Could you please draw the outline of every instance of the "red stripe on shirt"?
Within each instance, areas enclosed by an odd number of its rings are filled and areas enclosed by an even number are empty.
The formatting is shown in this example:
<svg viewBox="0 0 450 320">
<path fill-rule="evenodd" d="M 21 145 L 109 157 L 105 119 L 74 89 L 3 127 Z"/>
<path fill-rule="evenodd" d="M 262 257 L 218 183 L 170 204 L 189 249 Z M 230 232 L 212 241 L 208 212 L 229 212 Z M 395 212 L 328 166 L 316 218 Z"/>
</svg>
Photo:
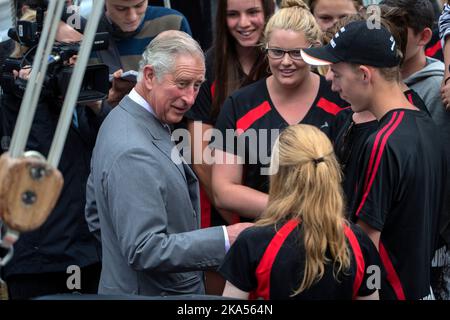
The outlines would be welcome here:
<svg viewBox="0 0 450 320">
<path fill-rule="evenodd" d="M 439 39 L 433 46 L 426 49 L 425 52 L 426 56 L 431 57 L 432 57 L 436 54 L 438 50 L 442 49 L 441 42 Z"/>
<path fill-rule="evenodd" d="M 366 189 L 364 195 L 356 213 L 356 216 L 358 216 L 360 211 L 362 208 L 367 198 L 374 180 L 379 167 L 384 149 L 388 139 L 390 136 L 395 130 L 401 122 L 403 118 L 404 114 L 404 110 L 403 111 L 399 113 L 399 115 L 395 121 L 395 122 L 383 138 L 377 157 L 374 169 L 371 173 L 371 177 Z"/>
<path fill-rule="evenodd" d="M 264 101 L 262 104 L 251 110 L 238 120 L 237 120 L 236 124 L 236 128 L 239 134 L 245 131 L 255 122 L 262 117 L 268 112 L 271 110 L 270 103 L 269 105 L 268 101 Z"/>
<path fill-rule="evenodd" d="M 206 192 L 202 186 L 200 184 L 200 200 L 201 220 L 201 228 L 207 228 L 211 226 L 211 203 L 209 198 Z"/>
<path fill-rule="evenodd" d="M 214 81 L 211 86 L 210 89 L 211 96 L 214 97 L 215 95 L 216 85 L 216 81 Z"/>
<path fill-rule="evenodd" d="M 353 299 L 355 299 L 358 294 L 359 289 L 363 280 L 365 269 L 365 263 L 361 248 L 357 239 L 354 233 L 349 226 L 345 225 L 344 228 L 345 234 L 349 241 L 356 260 L 356 273 L 353 285 Z"/>
<path fill-rule="evenodd" d="M 396 295 L 398 300 L 406 300 L 403 288 L 398 275 L 390 259 L 387 251 L 384 246 L 380 241 L 379 249 L 380 257 L 387 274 L 387 279 L 389 283 L 392 287 Z"/>
<path fill-rule="evenodd" d="M 322 97 L 323 98 L 320 98 L 316 105 L 325 111 L 331 114 L 336 115 L 341 111 L 345 109 L 338 106 L 338 105 Z"/>
<path fill-rule="evenodd" d="M 375 140 L 370 157 L 369 163 L 367 169 L 365 180 L 363 186 L 363 190 L 366 190 L 370 175 L 372 170 L 373 162 L 375 158 L 376 153 L 378 149 L 378 144 L 381 137 L 384 133 L 391 125 L 394 121 L 397 115 L 397 112 L 394 112 L 388 124 L 381 129 L 377 134 Z"/>
<path fill-rule="evenodd" d="M 412 99 L 412 94 L 410 93 L 408 93 L 407 97 L 410 103 L 414 105 L 413 98 Z"/>
<path fill-rule="evenodd" d="M 278 253 L 283 244 L 291 232 L 296 228 L 299 223 L 299 220 L 290 220 L 278 230 L 274 237 L 269 244 L 257 268 L 255 273 L 257 280 L 258 285 L 255 291 L 250 294 L 250 298 L 253 299 L 262 298 L 266 300 L 270 300 L 270 277 L 273 264 Z"/>
</svg>

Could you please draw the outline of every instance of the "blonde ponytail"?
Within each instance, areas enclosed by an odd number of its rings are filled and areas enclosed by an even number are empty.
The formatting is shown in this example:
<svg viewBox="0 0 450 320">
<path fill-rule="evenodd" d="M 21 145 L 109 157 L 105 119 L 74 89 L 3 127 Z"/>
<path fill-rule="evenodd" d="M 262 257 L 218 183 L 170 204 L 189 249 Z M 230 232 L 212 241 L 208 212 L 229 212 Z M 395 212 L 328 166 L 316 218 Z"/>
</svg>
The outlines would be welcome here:
<svg viewBox="0 0 450 320">
<path fill-rule="evenodd" d="M 326 135 L 317 128 L 309 125 L 295 125 L 287 128 L 279 137 L 273 151 L 271 170 L 277 174 L 270 176 L 269 204 L 256 225 L 269 225 L 290 219 L 297 219 L 301 220 L 304 235 L 305 261 L 304 277 L 299 287 L 294 293 L 294 296 L 309 288 L 324 276 L 325 264 L 333 263 L 335 277 L 350 267 L 350 253 L 346 243 L 344 232 L 344 212 L 343 193 L 341 187 L 341 181 L 342 175 L 331 144 Z M 328 249 L 330 253 L 332 261 L 325 257 Z M 277 171 L 272 166 L 278 165 Z"/>
</svg>

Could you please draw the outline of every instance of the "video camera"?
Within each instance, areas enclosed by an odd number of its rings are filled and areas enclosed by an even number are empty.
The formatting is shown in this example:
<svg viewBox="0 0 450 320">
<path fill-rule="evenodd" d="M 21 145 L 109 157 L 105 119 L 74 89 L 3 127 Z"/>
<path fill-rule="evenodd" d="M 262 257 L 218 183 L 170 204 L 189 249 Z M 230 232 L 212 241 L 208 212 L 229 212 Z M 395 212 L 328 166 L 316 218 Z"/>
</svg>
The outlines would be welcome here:
<svg viewBox="0 0 450 320">
<path fill-rule="evenodd" d="M 0 77 L 0 84 L 4 92 L 11 93 L 19 97 L 23 97 L 27 82 L 26 80 L 14 77 L 13 70 L 18 71 L 27 65 L 31 65 L 34 59 L 34 55 L 38 45 L 43 26 L 44 13 L 46 9 L 45 1 L 43 7 L 36 7 L 36 22 L 19 20 L 15 28 L 9 29 L 8 36 L 22 45 L 29 48 L 21 58 L 7 58 L 4 63 Z M 73 68 L 68 62 L 70 58 L 78 53 L 80 47 L 80 43 L 56 43 L 53 48 L 48 60 L 48 67 L 41 96 L 56 98 L 63 98 L 67 91 Z M 107 65 L 103 64 L 87 65 L 79 94 L 77 103 L 84 103 L 94 101 L 102 100 L 106 98 L 109 90 L 109 69 Z M 93 46 L 91 51 L 106 50 L 108 47 L 108 42 L 109 36 L 107 32 L 96 34 Z"/>
</svg>

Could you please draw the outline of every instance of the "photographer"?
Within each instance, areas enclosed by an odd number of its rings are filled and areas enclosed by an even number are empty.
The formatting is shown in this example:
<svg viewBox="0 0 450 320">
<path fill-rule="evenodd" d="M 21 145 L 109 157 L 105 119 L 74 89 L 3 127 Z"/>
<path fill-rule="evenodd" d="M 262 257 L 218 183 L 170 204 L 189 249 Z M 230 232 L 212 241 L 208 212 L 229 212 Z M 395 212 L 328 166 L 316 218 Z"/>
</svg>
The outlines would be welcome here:
<svg viewBox="0 0 450 320">
<path fill-rule="evenodd" d="M 46 222 L 37 230 L 22 234 L 14 247 L 14 257 L 2 270 L 9 289 L 10 299 L 27 299 L 44 295 L 73 292 L 73 290 L 84 293 L 96 293 L 101 269 L 98 243 L 90 233 L 84 219 L 85 187 L 89 171 L 90 160 L 97 133 L 103 117 L 99 112 L 99 102 L 85 105 L 77 105 L 74 111 L 73 118 L 58 168 L 64 177 L 64 185 L 59 200 Z M 45 83 L 37 108 L 26 147 L 27 150 L 35 150 L 47 157 L 54 136 L 62 105 L 63 97 L 55 94 Z M 2 136 L 2 153 L 8 150 L 8 140 L 12 135 L 17 119 L 23 94 L 20 88 L 15 90 L 4 92 L 0 102 L 0 124 Z M 69 26 L 61 22 L 58 27 L 57 42 L 75 42 L 81 40 L 81 35 Z M 17 81 L 27 81 L 31 69 L 24 64 L 21 70 L 12 72 Z M 60 63 L 68 68 L 76 62 L 76 56 L 71 56 Z M 16 58 L 22 57 L 28 49 L 18 45 L 14 53 Z M 35 12 L 27 9 L 26 15 L 28 20 L 34 20 Z M 72 277 L 74 269 L 80 277 Z"/>
</svg>

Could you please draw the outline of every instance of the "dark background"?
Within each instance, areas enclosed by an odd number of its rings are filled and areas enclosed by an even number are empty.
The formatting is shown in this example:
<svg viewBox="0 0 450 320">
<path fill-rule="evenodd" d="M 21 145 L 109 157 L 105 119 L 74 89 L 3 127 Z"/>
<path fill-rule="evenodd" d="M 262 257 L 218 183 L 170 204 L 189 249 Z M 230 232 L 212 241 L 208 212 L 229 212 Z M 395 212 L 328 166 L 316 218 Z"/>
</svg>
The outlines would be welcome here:
<svg viewBox="0 0 450 320">
<path fill-rule="evenodd" d="M 176 10 L 184 14 L 190 25 L 194 37 L 200 44 L 205 51 L 211 46 L 213 29 L 216 6 L 216 1 L 212 0 L 171 0 L 171 8 Z M 149 4 L 152 5 L 164 6 L 164 0 L 149 0 Z"/>
</svg>

